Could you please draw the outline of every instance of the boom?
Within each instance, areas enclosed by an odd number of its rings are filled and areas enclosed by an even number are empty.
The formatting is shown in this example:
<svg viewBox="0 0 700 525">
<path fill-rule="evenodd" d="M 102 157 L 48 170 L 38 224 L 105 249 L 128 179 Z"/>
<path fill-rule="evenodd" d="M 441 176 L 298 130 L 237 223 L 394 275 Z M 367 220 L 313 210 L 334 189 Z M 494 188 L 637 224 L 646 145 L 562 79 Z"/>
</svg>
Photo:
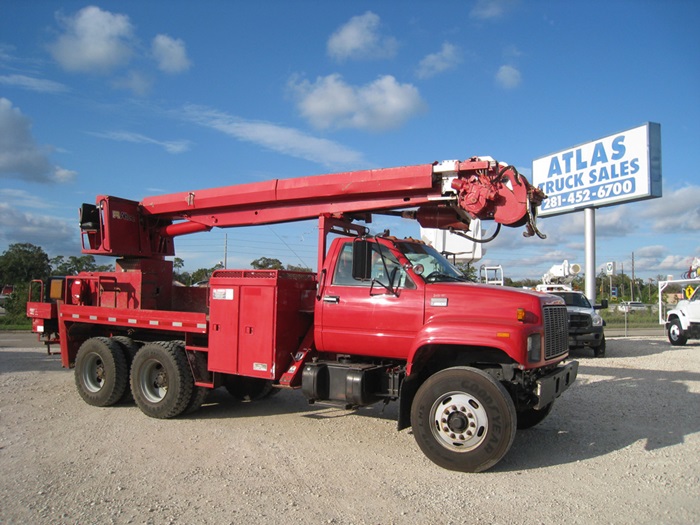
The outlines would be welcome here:
<svg viewBox="0 0 700 525">
<path fill-rule="evenodd" d="M 140 202 L 102 195 L 97 197 L 95 205 L 84 204 L 81 210 L 81 229 L 83 237 L 83 253 L 130 257 L 160 258 L 174 254 L 173 238 L 180 235 L 209 230 L 214 227 L 233 227 L 279 223 L 322 217 L 367 218 L 372 213 L 387 213 L 408 210 L 403 216 L 417 219 L 422 226 L 466 232 L 472 219 L 491 219 L 508 226 L 527 226 L 526 235 L 539 234 L 535 225 L 535 208 L 546 196 L 534 187 L 511 166 L 500 164 L 489 157 L 473 157 L 466 161 L 447 161 L 439 163 L 283 179 L 149 197 Z"/>
</svg>

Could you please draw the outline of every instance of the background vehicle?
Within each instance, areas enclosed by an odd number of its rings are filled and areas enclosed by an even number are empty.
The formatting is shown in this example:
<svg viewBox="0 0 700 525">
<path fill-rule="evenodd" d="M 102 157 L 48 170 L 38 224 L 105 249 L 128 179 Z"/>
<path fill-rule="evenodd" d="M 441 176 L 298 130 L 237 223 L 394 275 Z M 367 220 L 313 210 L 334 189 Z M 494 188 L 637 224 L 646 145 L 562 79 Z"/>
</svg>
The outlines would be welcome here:
<svg viewBox="0 0 700 525">
<path fill-rule="evenodd" d="M 571 284 L 574 278 L 581 270 L 580 265 L 564 260 L 562 264 L 555 264 L 542 276 L 542 284 L 536 286 L 536 290 L 558 296 L 564 299 L 567 308 L 568 320 L 568 341 L 571 348 L 589 347 L 593 349 L 595 357 L 605 357 L 606 345 L 604 330 L 605 322 L 596 310 L 609 307 L 607 300 L 602 301 L 601 305 L 592 306 L 589 300 L 582 292 L 574 291 Z"/>
<path fill-rule="evenodd" d="M 679 301 L 675 308 L 667 312 L 666 323 L 666 327 L 668 338 L 671 344 L 675 346 L 680 346 L 685 345 L 688 339 L 700 339 L 700 286 L 698 286 L 689 300 L 683 300 Z"/>
<path fill-rule="evenodd" d="M 548 416 L 556 398 L 576 380 L 578 362 L 563 363 L 568 356 L 566 306 L 554 296 L 470 283 L 432 247 L 413 239 L 400 240 L 387 234 L 372 236 L 360 222 L 370 223 L 373 214 L 387 214 L 417 220 L 422 226 L 464 232 L 473 218 L 489 219 L 508 226 L 525 226 L 527 235 L 537 234 L 534 209 L 545 196 L 512 168 L 491 159 L 474 157 L 469 160 L 272 181 L 151 197 L 140 202 L 98 195 L 95 205 L 83 204 L 80 221 L 84 254 L 119 256 L 115 272 L 86 272 L 47 283 L 50 301 L 28 302 L 27 311 L 36 332 L 47 341 L 60 340 L 63 367 L 74 367 L 77 391 L 89 405 L 108 406 L 130 397 L 148 417 L 169 418 L 198 409 L 210 389 L 224 386 L 235 398 L 264 399 L 276 388 L 300 389 L 309 401 L 353 407 L 399 401 L 398 430 L 411 426 L 419 447 L 434 463 L 452 470 L 478 472 L 495 465 L 511 447 L 517 428 L 530 428 Z M 265 270 L 217 270 L 203 287 L 172 286 L 174 237 L 210 229 L 294 221 L 316 217 L 319 221 L 318 273 Z"/>
<path fill-rule="evenodd" d="M 604 332 L 605 321 L 595 310 L 608 308 L 607 300 L 603 300 L 601 305 L 592 305 L 584 294 L 578 291 L 551 291 L 547 292 L 556 295 L 564 299 L 567 308 L 569 328 L 569 346 L 573 348 L 588 347 L 592 349 L 595 357 L 604 357 L 606 352 L 606 342 Z"/>
<path fill-rule="evenodd" d="M 645 311 L 648 309 L 647 306 L 640 302 L 631 301 L 627 302 L 627 301 L 619 304 L 617 309 L 621 312 L 632 313 L 636 311 Z"/>
<path fill-rule="evenodd" d="M 0 307 L 4 307 L 6 299 L 12 294 L 14 289 L 13 285 L 5 285 L 0 288 Z"/>
</svg>

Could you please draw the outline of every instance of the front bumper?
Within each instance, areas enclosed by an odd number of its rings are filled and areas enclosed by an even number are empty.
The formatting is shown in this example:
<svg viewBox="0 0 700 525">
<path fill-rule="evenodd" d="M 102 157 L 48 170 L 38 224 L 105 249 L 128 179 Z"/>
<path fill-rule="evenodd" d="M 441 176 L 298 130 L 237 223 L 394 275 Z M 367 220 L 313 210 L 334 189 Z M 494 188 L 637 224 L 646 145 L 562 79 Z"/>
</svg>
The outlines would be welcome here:
<svg viewBox="0 0 700 525">
<path fill-rule="evenodd" d="M 540 410 L 552 402 L 573 384 L 577 376 L 578 366 L 578 361 L 572 361 L 547 374 L 536 381 L 536 393 L 538 400 L 533 408 Z"/>
<path fill-rule="evenodd" d="M 598 327 L 590 327 L 586 329 L 574 330 L 569 330 L 569 347 L 586 346 L 596 347 L 600 345 L 604 337 L 604 326 Z"/>
</svg>

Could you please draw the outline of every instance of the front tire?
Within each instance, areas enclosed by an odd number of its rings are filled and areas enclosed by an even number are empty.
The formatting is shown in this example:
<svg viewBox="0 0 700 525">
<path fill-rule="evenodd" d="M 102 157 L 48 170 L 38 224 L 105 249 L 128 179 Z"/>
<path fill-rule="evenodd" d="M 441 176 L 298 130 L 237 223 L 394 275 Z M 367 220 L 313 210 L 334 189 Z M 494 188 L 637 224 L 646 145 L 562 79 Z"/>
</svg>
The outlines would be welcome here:
<svg viewBox="0 0 700 525">
<path fill-rule="evenodd" d="M 517 417 L 513 401 L 504 387 L 490 375 L 478 369 L 467 367 L 455 367 L 440 371 L 428 378 L 417 391 L 411 410 L 411 420 L 414 436 L 423 453 L 433 462 L 446 469 L 467 472 L 481 472 L 495 465 L 510 449 L 516 433 Z"/>
<path fill-rule="evenodd" d="M 131 389 L 136 403 L 143 413 L 151 417 L 162 419 L 172 418 L 180 414 L 188 408 L 192 400 L 194 381 L 184 349 L 183 345 L 176 341 L 169 341 L 146 344 L 139 350 L 134 358 L 131 371 Z"/>
<path fill-rule="evenodd" d="M 687 338 L 684 333 L 681 323 L 678 319 L 673 319 L 670 324 L 668 330 L 668 338 L 671 345 L 676 346 L 682 346 L 686 344 Z"/>
<path fill-rule="evenodd" d="M 279 391 L 273 387 L 272 381 L 259 378 L 255 378 L 243 376 L 237 376 L 231 375 L 225 377 L 224 386 L 230 395 L 235 399 L 239 401 L 258 401 L 266 398 Z"/>
<path fill-rule="evenodd" d="M 120 346 L 115 342 L 105 337 L 95 337 L 84 342 L 78 351 L 75 363 L 75 380 L 78 391 L 83 400 L 90 405 L 102 407 L 110 406 L 118 402 L 122 397 L 127 388 L 128 378 L 128 370 L 125 356 Z"/>
<path fill-rule="evenodd" d="M 554 402 L 551 402 L 542 409 L 540 410 L 536 410 L 532 408 L 520 411 L 517 412 L 517 430 L 523 430 L 531 428 L 537 425 L 545 419 L 550 413 L 553 407 Z"/>
<path fill-rule="evenodd" d="M 600 342 L 599 346 L 593 347 L 594 356 L 597 358 L 601 358 L 605 357 L 606 353 L 606 344 L 605 337 L 604 334 Z"/>
</svg>

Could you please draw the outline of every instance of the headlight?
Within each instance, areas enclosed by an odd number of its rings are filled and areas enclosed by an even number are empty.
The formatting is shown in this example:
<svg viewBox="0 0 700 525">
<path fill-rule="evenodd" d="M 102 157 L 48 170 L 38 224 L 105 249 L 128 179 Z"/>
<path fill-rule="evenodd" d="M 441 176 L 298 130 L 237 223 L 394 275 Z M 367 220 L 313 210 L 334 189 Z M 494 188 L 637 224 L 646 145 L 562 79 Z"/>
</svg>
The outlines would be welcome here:
<svg viewBox="0 0 700 525">
<path fill-rule="evenodd" d="M 541 359 L 541 334 L 531 334 L 528 338 L 527 342 L 528 362 L 539 362 Z"/>
<path fill-rule="evenodd" d="M 602 326 L 604 325 L 604 321 L 602 317 L 601 316 L 597 314 L 593 314 L 592 317 L 592 325 L 597 327 L 598 326 Z"/>
</svg>

